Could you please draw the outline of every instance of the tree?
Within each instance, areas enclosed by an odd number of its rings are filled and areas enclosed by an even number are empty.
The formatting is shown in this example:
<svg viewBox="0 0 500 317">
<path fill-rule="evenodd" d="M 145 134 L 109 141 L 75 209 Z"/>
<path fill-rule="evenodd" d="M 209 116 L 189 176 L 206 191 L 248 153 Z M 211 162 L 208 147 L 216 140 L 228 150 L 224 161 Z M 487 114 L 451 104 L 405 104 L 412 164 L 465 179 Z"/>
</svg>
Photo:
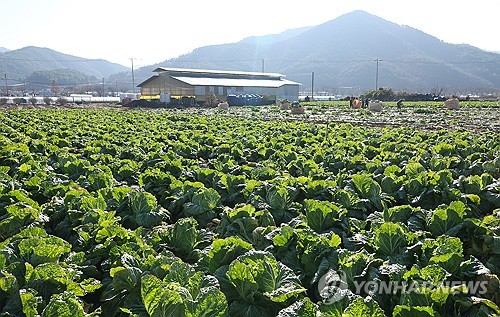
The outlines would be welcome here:
<svg viewBox="0 0 500 317">
<path fill-rule="evenodd" d="M 52 80 L 51 87 L 51 91 L 52 93 L 57 95 L 60 91 L 60 88 L 57 83 L 56 80 Z"/>
<path fill-rule="evenodd" d="M 206 98 L 206 103 L 205 101 L 206 105 L 207 105 L 211 107 L 215 106 L 217 102 L 217 96 L 214 94 L 210 95 L 207 95 Z"/>
<path fill-rule="evenodd" d="M 64 106 L 68 101 L 67 99 L 63 97 L 59 97 L 56 102 L 59 105 Z"/>
<path fill-rule="evenodd" d="M 29 101 L 33 106 L 37 104 L 37 99 L 35 97 L 31 97 L 29 100 Z"/>
<path fill-rule="evenodd" d="M 394 100 L 395 98 L 395 93 L 390 88 L 386 89 L 382 88 L 377 89 L 379 90 L 374 90 L 363 93 L 363 97 L 368 98 L 374 100 L 387 101 Z"/>
<path fill-rule="evenodd" d="M 437 86 L 431 89 L 431 94 L 436 97 L 438 97 L 442 95 L 444 90 L 443 88 L 436 85 Z"/>
</svg>

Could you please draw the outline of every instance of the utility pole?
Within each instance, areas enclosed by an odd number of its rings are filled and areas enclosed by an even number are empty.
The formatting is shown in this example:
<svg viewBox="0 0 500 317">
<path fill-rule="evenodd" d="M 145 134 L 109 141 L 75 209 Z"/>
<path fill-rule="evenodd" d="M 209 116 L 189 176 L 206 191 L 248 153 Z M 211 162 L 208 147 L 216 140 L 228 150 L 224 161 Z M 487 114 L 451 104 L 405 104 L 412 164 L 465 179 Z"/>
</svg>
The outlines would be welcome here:
<svg viewBox="0 0 500 317">
<path fill-rule="evenodd" d="M 262 59 L 262 73 L 264 73 L 264 59 Z"/>
<path fill-rule="evenodd" d="M 314 99 L 314 72 L 312 72 L 312 77 L 311 81 L 312 79 L 311 86 L 311 101 L 315 100 Z"/>
<path fill-rule="evenodd" d="M 382 61 L 379 59 L 374 60 L 376 61 L 376 85 L 375 89 L 377 92 L 378 88 L 378 77 L 379 65 L 379 61 Z"/>
<path fill-rule="evenodd" d="M 104 98 L 105 91 L 104 78 L 102 78 L 102 97 Z"/>
<path fill-rule="evenodd" d="M 135 85 L 134 70 L 134 66 L 133 62 L 134 58 L 132 57 L 130 58 L 131 62 L 132 78 L 132 93 L 136 92 L 135 91 Z"/>
<path fill-rule="evenodd" d="M 8 96 L 8 91 L 7 80 L 7 76 L 8 75 L 4 74 L 5 75 L 4 78 L 5 82 L 6 96 Z"/>
</svg>

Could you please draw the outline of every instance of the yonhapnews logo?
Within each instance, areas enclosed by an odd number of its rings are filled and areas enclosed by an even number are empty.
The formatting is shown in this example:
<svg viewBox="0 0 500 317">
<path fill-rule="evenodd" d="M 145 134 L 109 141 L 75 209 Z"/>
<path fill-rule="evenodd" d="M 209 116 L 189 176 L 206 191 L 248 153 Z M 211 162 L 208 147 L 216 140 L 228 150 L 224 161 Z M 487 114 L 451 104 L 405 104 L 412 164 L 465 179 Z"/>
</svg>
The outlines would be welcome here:
<svg viewBox="0 0 500 317">
<path fill-rule="evenodd" d="M 322 276 L 318 282 L 318 290 L 320 295 L 323 299 L 323 302 L 328 305 L 332 304 L 340 300 L 346 296 L 348 292 L 348 286 L 346 277 L 345 273 L 338 273 L 334 270 L 330 269 L 327 273 Z"/>
<path fill-rule="evenodd" d="M 483 295 L 488 292 L 488 281 L 443 281 L 436 285 L 427 281 L 384 281 L 376 279 L 369 281 L 352 281 L 353 289 L 349 289 L 347 281 L 346 274 L 342 272 L 339 273 L 334 270 L 330 269 L 327 273 L 322 276 L 318 282 L 318 291 L 325 304 L 330 305 L 344 298 L 347 294 L 352 293 L 359 295 L 366 294 L 372 296 L 376 294 L 390 294 L 403 293 L 407 294 L 420 291 L 423 289 L 430 289 L 435 292 L 452 293 L 456 293 L 465 292 L 470 294 Z"/>
</svg>

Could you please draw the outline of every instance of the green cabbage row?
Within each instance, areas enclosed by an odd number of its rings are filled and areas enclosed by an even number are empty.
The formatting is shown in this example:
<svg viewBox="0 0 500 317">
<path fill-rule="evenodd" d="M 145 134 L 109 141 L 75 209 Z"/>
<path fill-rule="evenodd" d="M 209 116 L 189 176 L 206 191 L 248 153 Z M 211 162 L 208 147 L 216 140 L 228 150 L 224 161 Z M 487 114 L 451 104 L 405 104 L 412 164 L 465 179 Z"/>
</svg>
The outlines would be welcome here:
<svg viewBox="0 0 500 317">
<path fill-rule="evenodd" d="M 423 132 L 413 128 L 374 128 L 340 124 L 322 124 L 250 119 L 161 111 L 43 110 L 0 112 L 0 316 L 326 316 L 497 316 L 500 312 L 500 135 L 439 130 Z M 379 292 L 361 285 L 403 284 L 417 287 Z M 332 297 L 324 291 L 336 292 L 336 297 Z"/>
</svg>

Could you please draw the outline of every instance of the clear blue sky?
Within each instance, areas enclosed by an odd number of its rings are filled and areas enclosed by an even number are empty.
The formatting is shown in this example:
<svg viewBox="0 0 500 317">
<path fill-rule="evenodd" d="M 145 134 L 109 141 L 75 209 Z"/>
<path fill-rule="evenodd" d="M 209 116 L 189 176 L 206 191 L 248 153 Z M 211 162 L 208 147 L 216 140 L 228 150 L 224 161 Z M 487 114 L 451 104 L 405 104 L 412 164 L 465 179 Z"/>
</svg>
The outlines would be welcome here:
<svg viewBox="0 0 500 317">
<path fill-rule="evenodd" d="M 130 58 L 135 57 L 135 66 L 148 65 L 185 54 L 198 47 L 209 45 L 236 42 L 249 36 L 279 33 L 288 29 L 321 24 L 353 10 L 363 10 L 395 23 L 408 25 L 437 37 L 446 42 L 459 44 L 465 43 L 487 50 L 500 52 L 500 0 L 310 0 L 306 1 L 284 0 L 263 0 L 241 1 L 228 0 L 196 1 L 190 0 L 176 1 L 154 0 L 133 1 L 127 0 L 0 0 L 1 21 L 0 46 L 13 50 L 27 46 L 47 47 L 64 53 L 86 58 L 100 58 L 130 66 Z"/>
</svg>

